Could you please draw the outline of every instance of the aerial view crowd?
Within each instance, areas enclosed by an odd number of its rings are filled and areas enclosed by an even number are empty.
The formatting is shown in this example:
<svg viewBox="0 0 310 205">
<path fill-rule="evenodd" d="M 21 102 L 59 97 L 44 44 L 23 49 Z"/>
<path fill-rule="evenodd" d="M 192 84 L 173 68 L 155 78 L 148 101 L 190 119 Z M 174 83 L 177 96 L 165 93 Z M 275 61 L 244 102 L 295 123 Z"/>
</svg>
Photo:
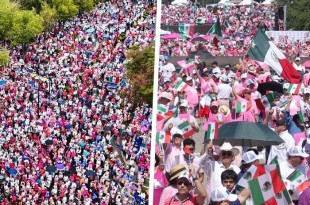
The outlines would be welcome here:
<svg viewBox="0 0 310 205">
<path fill-rule="evenodd" d="M 309 123 L 310 113 L 309 99 L 310 95 L 310 67 L 309 62 L 310 38 L 294 42 L 284 38 L 282 42 L 276 42 L 266 36 L 264 30 L 274 30 L 275 5 L 254 4 L 243 6 L 218 5 L 216 12 L 205 7 L 199 7 L 192 3 L 184 5 L 162 4 L 162 25 L 167 24 L 188 23 L 195 24 L 198 18 L 204 17 L 205 23 L 216 23 L 218 18 L 222 25 L 222 41 L 216 43 L 212 40 L 195 41 L 193 36 L 182 39 L 166 39 L 161 35 L 157 116 L 156 131 L 156 154 L 154 182 L 154 205 L 181 204 L 296 204 L 309 204 L 309 180 L 310 127 Z M 206 63 L 204 58 L 198 55 L 189 55 L 198 49 L 208 51 L 214 59 L 212 63 Z M 219 56 L 236 56 L 238 63 L 229 63 L 223 58 L 215 58 Z M 197 35 L 210 35 L 206 32 Z M 260 47 L 265 47 L 264 52 Z M 288 73 L 284 74 L 289 67 Z"/>
<path fill-rule="evenodd" d="M 107 1 L 100 4 L 91 12 L 80 15 L 62 24 L 55 25 L 50 31 L 46 31 L 39 35 L 34 42 L 25 48 L 21 46 L 10 48 L 10 64 L 1 68 L 1 81 L 0 92 L 1 100 L 0 123 L 0 164 L 1 168 L 0 179 L 0 204 L 139 204 L 147 204 L 148 198 L 149 164 L 152 109 L 146 102 L 133 103 L 130 94 L 130 86 L 126 77 L 126 53 L 133 45 L 144 47 L 154 42 L 156 6 L 152 1 Z"/>
</svg>

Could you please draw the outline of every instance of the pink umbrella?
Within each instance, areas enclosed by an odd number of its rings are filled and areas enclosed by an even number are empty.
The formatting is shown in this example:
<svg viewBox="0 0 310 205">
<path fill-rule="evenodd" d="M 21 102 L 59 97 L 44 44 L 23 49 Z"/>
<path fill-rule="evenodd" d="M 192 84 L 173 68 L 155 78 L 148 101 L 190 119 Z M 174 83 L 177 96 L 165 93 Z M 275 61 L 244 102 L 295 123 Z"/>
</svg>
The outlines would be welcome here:
<svg viewBox="0 0 310 205">
<path fill-rule="evenodd" d="M 303 64 L 304 67 L 310 67 L 310 60 L 309 60 L 305 62 Z"/>
<path fill-rule="evenodd" d="M 163 39 L 182 39 L 182 36 L 180 34 L 176 33 L 171 33 L 173 34 L 168 34 L 163 36 Z"/>
</svg>

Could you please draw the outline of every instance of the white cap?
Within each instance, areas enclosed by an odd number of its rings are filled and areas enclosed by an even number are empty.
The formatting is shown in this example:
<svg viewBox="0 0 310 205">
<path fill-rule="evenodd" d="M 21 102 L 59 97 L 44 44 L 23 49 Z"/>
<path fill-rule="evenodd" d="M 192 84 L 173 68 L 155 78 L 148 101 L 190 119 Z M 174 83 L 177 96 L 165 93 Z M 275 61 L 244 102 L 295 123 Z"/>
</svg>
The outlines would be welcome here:
<svg viewBox="0 0 310 205">
<path fill-rule="evenodd" d="M 306 133 L 307 143 L 310 144 L 310 128 L 308 128 Z"/>
<path fill-rule="evenodd" d="M 247 73 L 243 73 L 241 76 L 241 78 L 247 78 Z"/>
<path fill-rule="evenodd" d="M 247 86 L 251 84 L 255 84 L 255 80 L 253 79 L 248 79 L 247 81 L 246 79 L 246 84 Z"/>
<path fill-rule="evenodd" d="M 186 79 L 186 81 L 191 81 L 192 79 L 192 77 L 191 76 L 187 76 Z"/>
<path fill-rule="evenodd" d="M 167 92 L 163 92 L 160 94 L 160 98 L 165 98 L 171 100 L 172 98 L 171 94 Z"/>
<path fill-rule="evenodd" d="M 303 151 L 305 150 L 301 149 L 303 148 L 299 146 L 295 146 L 291 148 L 288 150 L 288 155 L 291 156 L 295 156 L 308 157 L 309 155 Z"/>
<path fill-rule="evenodd" d="M 226 200 L 232 201 L 230 202 L 237 200 L 237 198 L 238 198 L 236 194 L 230 194 L 230 192 L 224 187 L 218 187 L 214 189 L 211 193 L 211 201 L 216 202 L 218 202 Z"/>
<path fill-rule="evenodd" d="M 225 82 L 229 82 L 229 78 L 227 76 L 223 75 L 222 75 L 220 79 L 221 79 L 221 81 Z"/>
<path fill-rule="evenodd" d="M 192 180 L 190 176 L 188 171 L 183 171 L 179 177 L 178 178 L 178 179 L 185 178 L 191 183 L 192 183 Z"/>
<path fill-rule="evenodd" d="M 301 60 L 300 57 L 298 57 L 294 59 L 296 60 L 294 61 L 300 61 Z"/>
<path fill-rule="evenodd" d="M 308 94 L 306 93 L 310 94 L 310 87 L 307 87 L 303 89 L 303 94 Z"/>
<path fill-rule="evenodd" d="M 220 77 L 220 73 L 213 73 L 213 77 L 214 75 L 217 79 L 218 78 Z"/>
<path fill-rule="evenodd" d="M 188 102 L 185 100 L 183 100 L 180 105 L 180 107 L 188 107 Z"/>
<path fill-rule="evenodd" d="M 248 151 L 243 154 L 242 160 L 242 164 L 248 164 L 255 161 L 256 160 L 262 159 L 263 158 L 259 155 L 255 155 L 257 154 L 252 150 Z"/>
<path fill-rule="evenodd" d="M 278 82 L 281 80 L 281 77 L 277 76 L 279 75 L 274 75 L 273 77 L 272 75 L 272 80 Z"/>
<path fill-rule="evenodd" d="M 177 134 L 182 135 L 183 137 L 183 133 L 182 130 L 181 130 L 176 127 L 174 127 L 170 130 L 171 136 L 173 136 Z"/>
</svg>

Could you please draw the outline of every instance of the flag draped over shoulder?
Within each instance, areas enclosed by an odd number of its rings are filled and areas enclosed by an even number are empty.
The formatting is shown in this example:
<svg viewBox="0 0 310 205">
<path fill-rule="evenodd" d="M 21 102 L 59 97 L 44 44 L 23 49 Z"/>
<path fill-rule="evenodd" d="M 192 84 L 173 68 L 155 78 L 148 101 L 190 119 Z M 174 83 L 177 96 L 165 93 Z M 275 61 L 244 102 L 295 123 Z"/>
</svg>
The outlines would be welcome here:
<svg viewBox="0 0 310 205">
<path fill-rule="evenodd" d="M 287 81 L 293 84 L 298 84 L 301 80 L 301 76 L 289 61 L 284 55 L 274 44 L 268 37 L 260 28 L 255 36 L 250 49 L 248 52 L 249 57 L 254 60 L 256 60 L 264 63 L 268 65 L 272 68 L 281 76 Z"/>
</svg>

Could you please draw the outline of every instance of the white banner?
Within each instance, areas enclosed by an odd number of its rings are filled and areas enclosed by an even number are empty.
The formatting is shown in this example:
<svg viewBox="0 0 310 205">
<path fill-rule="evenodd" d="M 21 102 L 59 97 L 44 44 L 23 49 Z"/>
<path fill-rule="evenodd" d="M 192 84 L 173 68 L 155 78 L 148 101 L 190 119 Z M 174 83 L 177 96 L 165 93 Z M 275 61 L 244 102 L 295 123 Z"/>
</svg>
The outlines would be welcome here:
<svg viewBox="0 0 310 205">
<path fill-rule="evenodd" d="M 275 42 L 282 42 L 284 43 L 288 41 L 292 43 L 296 42 L 298 40 L 302 42 L 305 42 L 306 39 L 310 37 L 310 31 L 265 31 L 266 35 L 270 38 L 271 37 L 273 38 Z"/>
</svg>

